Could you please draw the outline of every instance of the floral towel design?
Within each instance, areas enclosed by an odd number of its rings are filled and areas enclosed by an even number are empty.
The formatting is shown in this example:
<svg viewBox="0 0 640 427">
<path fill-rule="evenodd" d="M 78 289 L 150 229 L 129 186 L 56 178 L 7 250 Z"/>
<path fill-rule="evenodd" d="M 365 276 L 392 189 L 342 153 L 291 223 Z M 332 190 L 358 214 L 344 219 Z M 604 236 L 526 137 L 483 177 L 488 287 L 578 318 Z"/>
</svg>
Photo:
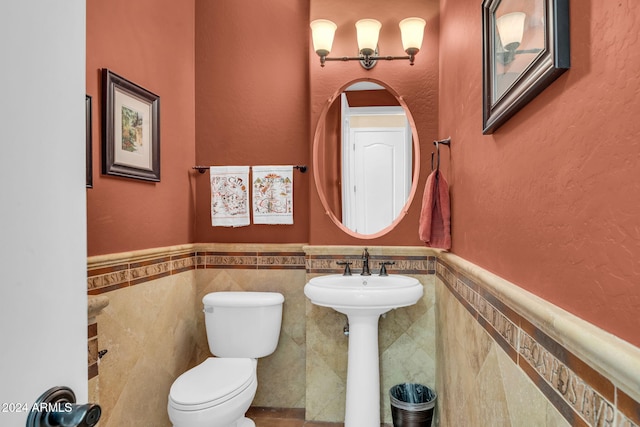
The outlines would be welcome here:
<svg viewBox="0 0 640 427">
<path fill-rule="evenodd" d="M 253 197 L 253 220 L 254 224 L 293 224 L 293 166 L 254 166 L 252 169 L 253 173 L 252 177 Z"/>
<path fill-rule="evenodd" d="M 210 168 L 211 198 L 211 217 L 213 226 L 229 226 L 233 227 L 246 226 L 250 224 L 248 200 L 249 166 L 215 166 Z"/>
</svg>

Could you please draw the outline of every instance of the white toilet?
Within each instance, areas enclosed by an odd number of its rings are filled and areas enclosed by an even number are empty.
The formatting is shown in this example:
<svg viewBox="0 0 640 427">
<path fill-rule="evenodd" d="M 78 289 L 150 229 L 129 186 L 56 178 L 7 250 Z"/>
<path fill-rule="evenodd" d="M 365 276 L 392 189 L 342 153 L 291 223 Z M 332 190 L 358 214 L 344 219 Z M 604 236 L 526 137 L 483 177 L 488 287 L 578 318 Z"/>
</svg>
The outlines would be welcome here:
<svg viewBox="0 0 640 427">
<path fill-rule="evenodd" d="M 168 402 L 168 415 L 174 427 L 255 427 L 254 422 L 244 416 L 253 401 L 257 388 L 256 359 L 273 353 L 278 343 L 282 317 L 283 295 L 279 293 L 265 292 L 215 292 L 206 295 L 203 299 L 206 331 L 210 350 L 216 357 L 211 357 L 178 377 L 171 387 Z"/>
</svg>

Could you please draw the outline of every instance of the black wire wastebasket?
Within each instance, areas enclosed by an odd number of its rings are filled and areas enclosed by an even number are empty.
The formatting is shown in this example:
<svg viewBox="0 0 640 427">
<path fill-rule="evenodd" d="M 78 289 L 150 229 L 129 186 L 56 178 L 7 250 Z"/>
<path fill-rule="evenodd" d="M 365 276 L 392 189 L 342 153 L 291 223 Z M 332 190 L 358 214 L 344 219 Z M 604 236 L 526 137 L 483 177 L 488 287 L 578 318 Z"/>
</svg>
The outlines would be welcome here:
<svg viewBox="0 0 640 427">
<path fill-rule="evenodd" d="M 404 383 L 393 386 L 389 391 L 390 397 L 393 423 L 394 427 L 430 427 L 432 423 L 434 409 L 437 396 L 433 390 L 421 384 Z"/>
</svg>

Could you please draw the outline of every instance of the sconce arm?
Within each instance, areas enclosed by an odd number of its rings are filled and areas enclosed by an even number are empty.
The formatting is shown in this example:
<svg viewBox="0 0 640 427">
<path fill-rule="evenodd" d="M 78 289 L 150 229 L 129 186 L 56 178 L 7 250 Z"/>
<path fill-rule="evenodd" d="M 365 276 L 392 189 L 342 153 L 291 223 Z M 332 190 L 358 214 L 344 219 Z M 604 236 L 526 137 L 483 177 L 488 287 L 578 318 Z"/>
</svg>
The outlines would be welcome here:
<svg viewBox="0 0 640 427">
<path fill-rule="evenodd" d="M 375 61 L 380 60 L 392 61 L 393 60 L 410 60 L 410 65 L 414 65 L 415 55 L 408 55 L 406 56 L 358 56 L 350 57 L 346 56 L 340 57 L 327 57 L 329 56 L 320 57 L 321 65 L 322 67 L 326 61 L 341 61 L 345 62 L 350 61 L 359 61 L 367 63 L 371 63 L 375 64 Z"/>
</svg>

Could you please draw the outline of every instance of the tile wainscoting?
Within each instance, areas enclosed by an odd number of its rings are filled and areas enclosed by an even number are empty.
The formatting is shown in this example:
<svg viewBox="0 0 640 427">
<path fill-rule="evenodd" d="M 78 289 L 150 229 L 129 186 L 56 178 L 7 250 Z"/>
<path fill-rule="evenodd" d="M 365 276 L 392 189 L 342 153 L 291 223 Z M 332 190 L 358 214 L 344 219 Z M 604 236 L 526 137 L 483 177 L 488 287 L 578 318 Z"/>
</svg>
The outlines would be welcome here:
<svg viewBox="0 0 640 427">
<path fill-rule="evenodd" d="M 640 423 L 640 349 L 633 346 L 502 279 L 452 254 L 442 253 L 438 258 L 436 275 L 438 370 L 437 386 L 440 402 L 438 413 L 441 426 L 475 425 L 492 426 L 592 426 L 637 427 Z"/>
<path fill-rule="evenodd" d="M 380 320 L 381 404 L 384 422 L 391 422 L 387 390 L 397 382 L 412 381 L 434 386 L 438 394 L 437 420 L 440 426 L 478 425 L 535 426 L 640 426 L 640 350 L 452 254 L 419 247 L 369 247 L 372 269 L 378 269 L 378 261 L 395 261 L 389 272 L 416 276 L 425 286 L 425 297 L 415 306 L 392 311 Z M 346 317 L 330 309 L 314 306 L 305 299 L 302 288 L 311 276 L 342 272 L 334 262 L 349 259 L 357 273 L 363 247 L 237 244 L 192 244 L 88 258 L 88 294 L 107 297 L 109 302 L 89 328 L 91 354 L 90 398 L 103 406 L 103 426 L 136 425 L 170 426 L 165 410 L 169 386 L 178 375 L 209 356 L 201 309 L 201 297 L 215 290 L 277 291 L 286 295 L 282 331 L 278 350 L 258 363 L 259 389 L 253 405 L 263 407 L 306 408 L 307 420 L 339 422 L 343 417 L 346 370 L 347 339 L 343 334 Z M 109 350 L 98 366 L 94 359 L 97 349 Z"/>
<path fill-rule="evenodd" d="M 156 427 L 170 426 L 166 410 L 169 388 L 177 376 L 209 357 L 201 300 L 206 293 L 221 290 L 278 291 L 285 295 L 282 330 L 278 348 L 274 354 L 259 361 L 258 368 L 259 389 L 254 402 L 255 406 L 304 408 L 304 370 L 305 358 L 304 309 L 305 257 L 300 245 L 247 245 L 193 244 L 88 258 L 88 290 L 90 297 L 107 297 L 109 303 L 96 318 L 98 322 L 89 328 L 90 356 L 100 349 L 109 350 L 98 364 L 91 361 L 89 388 L 91 401 L 98 402 L 104 411 L 100 426 L 152 425 Z"/>
</svg>

